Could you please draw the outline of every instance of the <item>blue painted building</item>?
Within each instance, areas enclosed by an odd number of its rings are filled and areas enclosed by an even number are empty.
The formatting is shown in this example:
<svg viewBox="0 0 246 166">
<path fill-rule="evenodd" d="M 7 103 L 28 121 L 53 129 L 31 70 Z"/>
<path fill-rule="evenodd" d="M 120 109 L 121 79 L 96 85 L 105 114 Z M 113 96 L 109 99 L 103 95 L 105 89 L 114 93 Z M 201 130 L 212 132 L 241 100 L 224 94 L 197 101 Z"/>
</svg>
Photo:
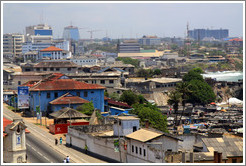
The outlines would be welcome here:
<svg viewBox="0 0 246 166">
<path fill-rule="evenodd" d="M 77 96 L 71 95 L 70 93 L 66 93 L 66 94 L 61 96 L 54 100 L 48 103 L 52 106 L 51 107 L 52 112 L 55 112 L 60 110 L 66 107 L 73 108 L 71 109 L 76 109 L 77 107 L 86 103 L 89 103 L 89 101 Z"/>
<path fill-rule="evenodd" d="M 90 84 L 73 80 L 63 76 L 63 74 L 56 74 L 54 72 L 53 76 L 45 80 L 43 80 L 34 85 L 29 89 L 30 93 L 30 110 L 34 110 L 36 113 L 36 107 L 40 105 L 40 109 L 43 113 L 47 111 L 49 113 L 53 111 L 52 108 L 52 104 L 49 103 L 52 102 L 52 101 L 68 93 L 72 95 L 73 96 L 77 96 L 85 100 L 93 102 L 94 107 L 104 112 L 104 91 L 105 87 L 95 84 Z"/>
</svg>

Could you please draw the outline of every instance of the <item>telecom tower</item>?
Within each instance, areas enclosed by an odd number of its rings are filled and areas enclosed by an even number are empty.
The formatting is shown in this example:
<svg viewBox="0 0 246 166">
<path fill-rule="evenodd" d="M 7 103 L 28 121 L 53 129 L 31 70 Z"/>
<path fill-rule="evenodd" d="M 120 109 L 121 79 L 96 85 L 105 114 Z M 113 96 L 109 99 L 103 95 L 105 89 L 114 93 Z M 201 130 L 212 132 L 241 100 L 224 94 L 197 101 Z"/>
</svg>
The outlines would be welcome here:
<svg viewBox="0 0 246 166">
<path fill-rule="evenodd" d="M 186 34 L 185 45 L 187 49 L 187 53 L 186 56 L 189 57 L 190 55 L 191 47 L 191 43 L 189 35 L 189 22 L 187 22 L 187 28 L 186 26 L 187 30 L 186 28 Z"/>
</svg>

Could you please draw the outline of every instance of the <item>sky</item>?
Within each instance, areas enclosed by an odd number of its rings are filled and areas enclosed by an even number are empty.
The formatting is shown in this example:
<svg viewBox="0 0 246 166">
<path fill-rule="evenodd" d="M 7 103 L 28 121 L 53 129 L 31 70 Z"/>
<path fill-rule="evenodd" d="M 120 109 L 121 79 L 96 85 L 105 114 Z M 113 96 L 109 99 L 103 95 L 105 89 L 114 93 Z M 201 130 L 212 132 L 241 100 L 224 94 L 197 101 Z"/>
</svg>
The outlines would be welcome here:
<svg viewBox="0 0 246 166">
<path fill-rule="evenodd" d="M 159 37 L 185 37 L 187 22 L 189 23 L 189 29 L 207 28 L 212 29 L 229 29 L 229 37 L 243 36 L 243 3 L 227 3 L 223 1 L 218 3 L 192 3 L 159 3 L 148 3 L 144 2 L 140 3 L 71 3 L 60 3 L 56 2 L 52 3 L 35 3 L 31 2 L 25 3 L 5 3 L 2 5 L 3 11 L 3 33 L 20 33 L 25 34 L 25 26 L 36 25 L 40 23 L 45 23 L 49 25 L 53 28 L 53 33 L 55 38 L 62 37 L 64 27 L 71 25 L 83 28 L 79 30 L 81 39 L 90 38 L 89 30 L 99 30 L 93 33 L 93 38 L 101 38 L 107 36 L 114 39 L 121 38 L 139 38 L 145 35 L 156 35 Z"/>
</svg>

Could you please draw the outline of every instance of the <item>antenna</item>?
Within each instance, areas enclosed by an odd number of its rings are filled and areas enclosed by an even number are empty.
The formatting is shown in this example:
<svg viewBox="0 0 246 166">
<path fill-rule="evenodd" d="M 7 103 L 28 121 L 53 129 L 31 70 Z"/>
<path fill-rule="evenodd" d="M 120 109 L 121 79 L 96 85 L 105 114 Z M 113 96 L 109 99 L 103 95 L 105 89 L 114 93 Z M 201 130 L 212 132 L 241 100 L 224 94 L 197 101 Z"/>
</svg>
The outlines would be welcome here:
<svg viewBox="0 0 246 166">
<path fill-rule="evenodd" d="M 42 25 L 44 20 L 43 19 L 43 9 L 40 16 L 40 22 Z"/>
</svg>

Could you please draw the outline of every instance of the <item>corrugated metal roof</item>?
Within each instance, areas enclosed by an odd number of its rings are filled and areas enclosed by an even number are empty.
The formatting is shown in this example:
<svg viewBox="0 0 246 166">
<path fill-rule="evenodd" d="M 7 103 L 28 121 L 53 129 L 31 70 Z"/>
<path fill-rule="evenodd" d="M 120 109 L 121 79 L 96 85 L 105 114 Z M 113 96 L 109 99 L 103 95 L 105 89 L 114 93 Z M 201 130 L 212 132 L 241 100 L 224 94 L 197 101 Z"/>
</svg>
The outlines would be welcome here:
<svg viewBox="0 0 246 166">
<path fill-rule="evenodd" d="M 60 67 L 64 68 L 69 67 L 78 67 L 78 65 L 73 62 L 69 61 L 46 61 L 46 62 L 44 61 L 39 63 L 35 65 L 34 64 L 34 68 L 46 67 L 49 68 L 53 67 L 54 68 Z"/>
<path fill-rule="evenodd" d="M 119 106 L 129 108 L 133 108 L 130 106 L 126 103 L 121 102 L 113 100 L 109 98 L 108 99 L 108 104 L 111 105 Z"/>
<path fill-rule="evenodd" d="M 89 103 L 89 101 L 84 99 L 77 96 L 74 96 L 69 93 L 67 93 L 58 98 L 50 102 L 50 104 L 56 105 L 63 104 L 80 104 Z"/>
<path fill-rule="evenodd" d="M 86 118 L 91 116 L 89 116 L 84 114 L 74 109 L 72 109 L 68 107 L 64 108 L 58 111 L 52 113 L 49 115 L 57 119 L 61 119 L 76 118 Z"/>
<path fill-rule="evenodd" d="M 242 156 L 243 156 L 243 139 L 239 138 L 225 136 L 222 138 L 202 138 L 202 140 L 205 145 L 209 150 L 210 152 L 217 151 L 222 152 L 222 155 L 225 157 Z"/>
<path fill-rule="evenodd" d="M 145 129 L 142 129 L 138 130 L 130 134 L 126 135 L 127 138 L 129 138 L 140 141 L 141 142 L 145 142 L 153 139 L 162 135 L 163 134 L 159 133 Z"/>
</svg>

